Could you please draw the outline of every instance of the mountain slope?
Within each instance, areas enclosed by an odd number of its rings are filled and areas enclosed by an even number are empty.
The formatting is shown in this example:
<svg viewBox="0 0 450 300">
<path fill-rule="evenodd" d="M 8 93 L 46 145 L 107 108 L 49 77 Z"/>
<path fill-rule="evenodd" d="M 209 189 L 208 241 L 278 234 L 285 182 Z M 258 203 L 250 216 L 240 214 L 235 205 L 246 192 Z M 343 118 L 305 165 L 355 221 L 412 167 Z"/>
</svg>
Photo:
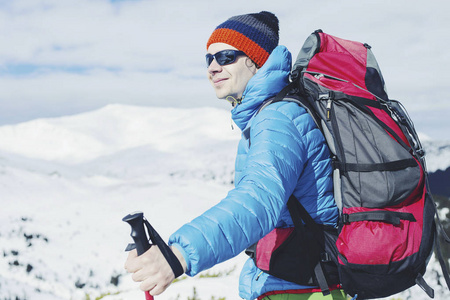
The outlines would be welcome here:
<svg viewBox="0 0 450 300">
<path fill-rule="evenodd" d="M 223 198 L 232 187 L 235 153 L 240 134 L 239 130 L 230 130 L 230 112 L 213 108 L 183 109 L 139 107 L 120 105 L 110 105 L 98 110 L 74 116 L 51 119 L 40 119 L 16 125 L 0 127 L 0 191 L 3 208 L 0 212 L 0 249 L 4 256 L 0 263 L 0 299 L 82 299 L 111 295 L 103 299 L 134 299 L 144 296 L 123 269 L 126 254 L 123 249 L 131 240 L 129 226 L 120 220 L 124 215 L 137 210 L 144 211 L 148 219 L 165 240 L 175 230 Z M 200 299 L 220 298 L 237 299 L 239 269 L 246 257 L 241 255 L 193 278 L 184 279 L 174 284 L 157 299 L 185 299 L 193 294 L 194 286 Z M 450 164 L 447 143 L 428 141 L 426 147 L 429 162 L 436 169 L 446 169 Z M 434 260 L 428 274 L 431 285 L 438 288 L 436 300 L 450 294 L 439 287 Z M 414 288 L 405 292 L 414 295 L 423 293 Z"/>
<path fill-rule="evenodd" d="M 0 210 L 0 249 L 5 257 L 0 262 L 0 299 L 83 299 L 86 293 L 96 297 L 104 293 L 130 290 L 138 291 L 136 284 L 121 279 L 125 274 L 122 266 L 126 256 L 123 250 L 130 240 L 129 226 L 120 219 L 131 211 L 142 210 L 164 238 L 224 196 L 231 185 L 235 152 L 240 133 L 230 129 L 229 112 L 216 109 L 193 109 L 183 110 L 112 105 L 93 112 L 69 117 L 36 120 L 12 126 L 0 126 L 0 192 L 5 209 Z"/>
</svg>

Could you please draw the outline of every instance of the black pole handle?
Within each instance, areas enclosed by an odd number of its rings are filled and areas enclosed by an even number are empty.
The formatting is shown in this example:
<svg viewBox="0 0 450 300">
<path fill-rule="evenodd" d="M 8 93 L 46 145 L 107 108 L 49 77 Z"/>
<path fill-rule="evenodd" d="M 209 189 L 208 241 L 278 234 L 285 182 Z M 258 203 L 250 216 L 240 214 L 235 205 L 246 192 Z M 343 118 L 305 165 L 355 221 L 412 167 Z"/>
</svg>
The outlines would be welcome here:
<svg viewBox="0 0 450 300">
<path fill-rule="evenodd" d="M 144 225 L 144 217 L 142 212 L 137 212 L 135 213 L 129 214 L 122 219 L 122 220 L 130 225 L 132 229 L 130 234 L 134 241 L 138 255 L 145 253 L 151 246 L 148 240 Z"/>
<path fill-rule="evenodd" d="M 144 217 L 142 212 L 137 212 L 128 215 L 123 218 L 123 221 L 129 223 L 132 228 L 131 235 L 135 243 L 135 245 L 128 245 L 126 251 L 134 249 L 135 246 L 138 256 L 144 253 L 152 246 L 149 242 L 145 228 L 146 227 L 151 240 L 153 244 L 157 245 L 159 249 L 170 266 L 176 278 L 183 274 L 184 270 L 180 262 L 170 248 L 151 225 Z"/>
<path fill-rule="evenodd" d="M 151 247 L 151 245 L 148 240 L 147 234 L 146 234 L 144 226 L 144 218 L 142 212 L 138 212 L 129 214 L 122 219 L 122 220 L 130 225 L 132 229 L 131 234 L 130 234 L 134 241 L 138 256 L 144 253 Z M 150 295 L 148 291 L 145 291 L 145 300 L 154 300 L 154 297 Z M 134 248 L 127 247 L 128 251 Z"/>
</svg>

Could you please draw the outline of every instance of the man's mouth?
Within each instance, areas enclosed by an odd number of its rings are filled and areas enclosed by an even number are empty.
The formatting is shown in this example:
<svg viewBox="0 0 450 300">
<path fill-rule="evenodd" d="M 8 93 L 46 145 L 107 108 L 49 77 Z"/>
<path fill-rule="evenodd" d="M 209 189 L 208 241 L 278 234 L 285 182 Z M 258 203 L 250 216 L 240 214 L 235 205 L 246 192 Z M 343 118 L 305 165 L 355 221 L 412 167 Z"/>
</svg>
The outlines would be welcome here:
<svg viewBox="0 0 450 300">
<path fill-rule="evenodd" d="M 216 85 L 217 85 L 226 80 L 228 79 L 226 78 L 216 78 L 218 79 L 213 79 L 213 83 Z"/>
</svg>

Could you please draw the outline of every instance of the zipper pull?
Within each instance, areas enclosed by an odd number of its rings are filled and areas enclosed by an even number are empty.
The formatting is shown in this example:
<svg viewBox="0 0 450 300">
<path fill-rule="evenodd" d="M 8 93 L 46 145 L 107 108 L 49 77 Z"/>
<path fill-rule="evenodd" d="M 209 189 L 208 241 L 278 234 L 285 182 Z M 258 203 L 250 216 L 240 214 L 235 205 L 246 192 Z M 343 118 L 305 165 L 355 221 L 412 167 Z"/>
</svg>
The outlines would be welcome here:
<svg viewBox="0 0 450 300">
<path fill-rule="evenodd" d="M 330 91 L 326 93 L 320 93 L 318 99 L 319 101 L 323 100 L 327 100 L 326 107 L 326 120 L 329 121 L 331 120 L 331 112 L 333 99 L 334 94 L 333 91 Z"/>
<path fill-rule="evenodd" d="M 257 276 L 255 280 L 256 281 L 258 281 L 260 277 L 263 273 L 263 271 L 261 271 Z"/>
<path fill-rule="evenodd" d="M 331 110 L 332 104 L 332 100 L 330 97 L 327 101 L 326 110 L 326 115 L 327 121 L 330 121 L 331 117 Z"/>
</svg>

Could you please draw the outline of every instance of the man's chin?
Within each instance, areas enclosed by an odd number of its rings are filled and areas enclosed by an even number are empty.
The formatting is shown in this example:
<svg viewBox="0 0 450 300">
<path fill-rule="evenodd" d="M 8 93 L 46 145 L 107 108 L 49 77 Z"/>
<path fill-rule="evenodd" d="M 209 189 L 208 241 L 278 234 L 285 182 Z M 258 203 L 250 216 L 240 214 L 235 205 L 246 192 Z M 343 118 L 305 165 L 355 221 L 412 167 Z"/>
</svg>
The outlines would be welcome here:
<svg viewBox="0 0 450 300">
<path fill-rule="evenodd" d="M 216 91 L 216 97 L 219 99 L 226 99 L 228 96 L 228 94 L 224 93 L 221 91 Z"/>
</svg>

